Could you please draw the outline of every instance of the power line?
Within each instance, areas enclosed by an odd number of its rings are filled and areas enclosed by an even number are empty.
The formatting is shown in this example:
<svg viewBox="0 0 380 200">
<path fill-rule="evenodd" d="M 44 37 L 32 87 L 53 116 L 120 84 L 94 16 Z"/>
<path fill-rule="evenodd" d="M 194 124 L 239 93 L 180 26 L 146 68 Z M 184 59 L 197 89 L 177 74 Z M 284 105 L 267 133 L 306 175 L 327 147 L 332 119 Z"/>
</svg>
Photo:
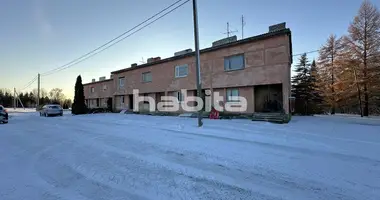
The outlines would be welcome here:
<svg viewBox="0 0 380 200">
<path fill-rule="evenodd" d="M 306 52 L 302 53 L 296 54 L 291 55 L 294 57 L 295 56 L 299 56 L 305 54 L 314 53 L 320 51 L 318 50 L 315 50 Z"/>
<path fill-rule="evenodd" d="M 24 90 L 28 88 L 36 81 L 38 76 L 35 77 L 24 86 L 24 87 L 19 91 Z"/>
<path fill-rule="evenodd" d="M 93 50 L 81 56 L 66 64 L 54 69 L 41 74 L 43 76 L 47 76 L 57 72 L 71 67 L 92 57 L 114 45 L 129 37 L 139 31 L 160 19 L 170 13 L 182 6 L 186 3 L 190 1 L 191 0 L 187 0 L 179 5 L 175 7 L 159 17 L 138 29 L 130 34 L 126 35 L 128 33 L 145 23 L 159 15 L 175 5 L 182 1 L 183 0 L 179 0 L 157 13 L 142 22 L 125 32 L 109 41 Z"/>
</svg>

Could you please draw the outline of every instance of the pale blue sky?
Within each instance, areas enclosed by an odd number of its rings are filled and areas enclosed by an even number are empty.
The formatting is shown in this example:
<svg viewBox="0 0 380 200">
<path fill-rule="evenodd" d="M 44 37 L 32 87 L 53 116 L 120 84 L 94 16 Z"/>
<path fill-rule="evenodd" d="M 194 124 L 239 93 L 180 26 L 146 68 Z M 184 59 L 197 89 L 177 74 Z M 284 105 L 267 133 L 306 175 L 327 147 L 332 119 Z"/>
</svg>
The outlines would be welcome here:
<svg viewBox="0 0 380 200">
<path fill-rule="evenodd" d="M 91 50 L 127 30 L 175 1 L 174 0 L 6 0 L 1 0 L 0 15 L 0 67 L 2 76 L 0 88 L 21 88 L 39 73 L 58 67 Z M 240 16 L 244 14 L 246 22 L 244 34 L 247 37 L 267 32 L 269 25 L 285 22 L 292 31 L 293 41 L 293 53 L 299 53 L 318 49 L 332 32 L 339 36 L 345 34 L 348 26 L 359 8 L 361 1 L 357 0 L 268 0 L 264 1 L 252 0 L 198 0 L 200 37 L 200 44 L 201 48 L 209 47 L 213 41 L 225 37 L 226 27 L 226 22 L 230 23 L 232 29 L 237 29 L 239 40 L 241 36 Z M 164 58 L 172 56 L 174 52 L 188 48 L 194 49 L 192 15 L 192 6 L 191 1 L 182 7 L 122 42 L 88 60 L 68 69 L 46 77 L 42 77 L 41 86 L 48 90 L 55 87 L 62 88 L 67 96 L 72 97 L 76 76 L 81 73 L 84 83 L 101 76 L 109 76 L 111 71 L 127 67 L 132 63 L 151 57 L 160 56 Z M 27 91 L 37 87 L 36 82 Z M 372 1 L 379 7 L 380 1 Z M 311 59 L 318 55 L 310 54 Z"/>
</svg>

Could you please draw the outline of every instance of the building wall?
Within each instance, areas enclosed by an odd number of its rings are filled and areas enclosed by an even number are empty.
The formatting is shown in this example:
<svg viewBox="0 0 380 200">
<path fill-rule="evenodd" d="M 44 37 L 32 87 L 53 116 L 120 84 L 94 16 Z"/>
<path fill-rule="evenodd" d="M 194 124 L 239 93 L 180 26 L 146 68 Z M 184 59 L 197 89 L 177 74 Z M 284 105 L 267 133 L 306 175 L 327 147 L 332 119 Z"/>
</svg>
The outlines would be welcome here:
<svg viewBox="0 0 380 200">
<path fill-rule="evenodd" d="M 84 84 L 84 94 L 86 99 L 106 98 L 111 97 L 112 97 L 115 89 L 114 90 L 113 80 L 111 79 L 107 81 L 102 81 L 91 83 Z M 92 87 L 94 87 L 94 91 L 93 93 L 90 91 Z M 107 88 L 105 91 L 103 88 L 105 85 Z"/>
<path fill-rule="evenodd" d="M 280 83 L 285 83 L 285 87 L 289 87 L 290 61 L 290 56 L 289 45 L 287 42 L 287 36 L 283 35 L 264 40 L 218 50 L 201 54 L 201 66 L 202 88 L 216 88 L 233 87 L 254 85 Z M 118 86 L 118 77 L 126 77 L 125 88 L 116 87 L 116 94 L 132 94 L 133 89 L 138 88 L 140 93 L 147 93 L 167 91 L 176 91 L 182 89 L 196 90 L 196 81 L 195 60 L 193 56 L 181 59 L 142 68 L 115 74 L 114 81 L 115 86 Z M 245 69 L 226 72 L 224 69 L 224 57 L 243 53 L 245 56 Z M 187 77 L 175 78 L 175 66 L 183 64 L 188 64 L 189 73 Z M 152 82 L 142 82 L 142 72 L 152 72 Z"/>
<path fill-rule="evenodd" d="M 251 113 L 255 111 L 254 107 L 254 85 L 261 85 L 282 83 L 284 108 L 287 113 L 290 93 L 290 81 L 291 49 L 288 35 L 280 35 L 261 40 L 203 53 L 201 55 L 201 66 L 202 88 L 220 92 L 225 97 L 223 102 L 226 102 L 226 88 L 239 88 L 239 94 L 247 99 L 248 107 L 247 112 Z M 172 92 L 187 88 L 189 97 L 196 94 L 196 78 L 195 57 L 187 57 L 183 58 L 132 70 L 113 74 L 113 79 L 106 81 L 86 84 L 84 87 L 85 99 L 113 97 L 113 104 L 115 109 L 118 110 L 129 108 L 129 94 L 133 94 L 133 89 L 139 89 L 140 95 L 146 94 L 159 101 L 161 96 L 166 95 L 174 95 Z M 224 71 L 224 58 L 233 55 L 244 54 L 245 64 L 245 68 L 240 70 L 228 71 Z M 175 66 L 184 64 L 188 64 L 188 76 L 175 79 Z M 145 72 L 152 72 L 152 82 L 142 82 L 142 73 Z M 119 88 L 119 78 L 124 76 L 125 80 L 124 87 Z M 124 105 L 120 101 L 120 95 L 124 95 Z M 90 87 L 95 87 L 95 93 L 90 93 Z M 145 109 L 144 103 L 140 103 L 139 108 Z M 103 92 L 103 85 L 107 85 L 107 90 Z"/>
<path fill-rule="evenodd" d="M 289 43 L 288 35 L 280 35 L 263 40 L 257 41 L 201 54 L 201 66 L 202 88 L 209 88 L 215 91 L 223 90 L 223 95 L 226 94 L 225 88 L 229 88 L 233 87 L 238 88 L 241 95 L 247 98 L 248 104 L 248 108 L 247 112 L 254 112 L 254 85 L 260 85 L 282 83 L 283 89 L 283 102 L 285 110 L 288 112 L 288 98 L 290 94 L 290 77 L 291 53 Z M 174 91 L 178 91 L 182 89 L 192 90 L 196 90 L 196 78 L 195 57 L 187 57 L 182 59 L 170 61 L 146 67 L 115 74 L 113 82 L 115 86 L 115 95 L 121 95 L 132 94 L 134 89 L 139 89 L 139 93 L 152 93 L 165 92 L 169 94 Z M 241 70 L 229 71 L 225 71 L 224 66 L 224 58 L 233 55 L 244 54 L 245 60 L 245 68 Z M 184 64 L 188 64 L 188 76 L 180 78 L 175 78 L 175 66 Z M 152 82 L 142 82 L 142 73 L 145 72 L 152 72 Z M 120 77 L 125 77 L 125 87 L 119 88 L 118 82 Z"/>
<path fill-rule="evenodd" d="M 251 113 L 255 112 L 254 107 L 254 87 L 252 86 L 247 86 L 245 87 L 238 87 L 224 88 L 220 88 L 214 89 L 212 94 L 214 95 L 215 93 L 213 92 L 218 92 L 219 94 L 219 96 L 223 96 L 223 101 L 219 103 L 219 105 L 224 107 L 227 102 L 227 90 L 230 89 L 238 89 L 239 93 L 239 96 L 244 97 L 247 101 L 247 110 L 244 112 L 241 113 Z M 214 101 L 214 97 L 213 100 L 214 104 L 215 103 Z"/>
</svg>

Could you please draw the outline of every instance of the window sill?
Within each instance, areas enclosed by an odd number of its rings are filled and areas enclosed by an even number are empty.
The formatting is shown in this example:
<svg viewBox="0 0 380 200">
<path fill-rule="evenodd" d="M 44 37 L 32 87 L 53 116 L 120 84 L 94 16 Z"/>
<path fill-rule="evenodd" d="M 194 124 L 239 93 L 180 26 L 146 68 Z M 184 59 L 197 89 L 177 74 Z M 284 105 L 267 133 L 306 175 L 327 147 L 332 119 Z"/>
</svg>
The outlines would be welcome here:
<svg viewBox="0 0 380 200">
<path fill-rule="evenodd" d="M 242 103 L 239 101 L 225 101 L 228 103 Z"/>
<path fill-rule="evenodd" d="M 246 68 L 242 68 L 240 69 L 236 69 L 226 70 L 226 69 L 223 71 L 228 72 L 235 71 L 244 70 Z"/>
<path fill-rule="evenodd" d="M 175 76 L 175 78 L 182 78 L 187 77 L 187 75 L 185 76 Z"/>
</svg>

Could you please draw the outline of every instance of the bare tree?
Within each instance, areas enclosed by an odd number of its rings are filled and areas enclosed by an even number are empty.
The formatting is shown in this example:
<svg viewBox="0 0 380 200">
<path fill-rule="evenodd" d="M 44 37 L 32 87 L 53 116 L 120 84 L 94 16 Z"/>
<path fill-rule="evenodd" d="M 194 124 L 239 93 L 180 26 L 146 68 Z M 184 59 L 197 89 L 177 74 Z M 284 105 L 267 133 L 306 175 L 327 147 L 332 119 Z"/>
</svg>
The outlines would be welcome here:
<svg viewBox="0 0 380 200">
<path fill-rule="evenodd" d="M 341 39 L 337 39 L 336 35 L 331 34 L 325 44 L 321 47 L 319 51 L 318 66 L 318 70 L 322 79 L 317 82 L 321 83 L 325 83 L 322 85 L 324 92 L 324 96 L 327 103 L 330 104 L 331 110 L 331 114 L 335 114 L 336 102 L 336 93 L 335 89 L 336 85 L 337 61 L 340 56 L 340 51 L 342 50 Z"/>
<path fill-rule="evenodd" d="M 348 36 L 344 37 L 345 44 L 353 56 L 354 59 L 358 61 L 359 65 L 359 70 L 358 70 L 361 74 L 362 79 L 357 82 L 363 83 L 362 84 L 364 94 L 364 104 L 363 115 L 368 117 L 369 111 L 369 104 L 371 93 L 376 88 L 374 85 L 378 86 L 379 82 L 379 75 L 380 37 L 380 13 L 378 9 L 372 4 L 367 0 L 365 0 L 362 4 L 356 17 L 355 15 L 353 22 L 350 25 L 348 30 L 349 34 Z"/>
<path fill-rule="evenodd" d="M 49 93 L 50 100 L 62 104 L 65 99 L 65 97 L 63 93 L 63 90 L 59 88 L 56 88 L 52 89 Z"/>
</svg>

